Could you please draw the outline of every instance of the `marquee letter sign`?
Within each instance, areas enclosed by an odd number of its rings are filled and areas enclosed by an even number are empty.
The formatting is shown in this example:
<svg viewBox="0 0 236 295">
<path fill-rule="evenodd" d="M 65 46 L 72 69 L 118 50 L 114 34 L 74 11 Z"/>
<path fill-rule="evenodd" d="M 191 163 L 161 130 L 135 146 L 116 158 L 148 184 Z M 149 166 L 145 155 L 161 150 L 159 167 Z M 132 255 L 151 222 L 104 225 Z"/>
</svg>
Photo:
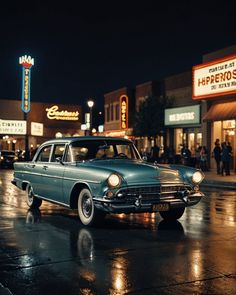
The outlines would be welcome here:
<svg viewBox="0 0 236 295">
<path fill-rule="evenodd" d="M 210 62 L 198 65 L 193 67 L 193 99 L 204 99 L 208 98 L 236 93 L 236 55 L 232 55 L 224 58 L 215 60 Z"/>
<path fill-rule="evenodd" d="M 30 86 L 31 72 L 31 68 L 34 64 L 34 59 L 29 56 L 26 56 L 26 55 L 19 58 L 19 62 L 22 66 L 22 108 L 23 112 L 28 113 L 30 110 Z"/>
<path fill-rule="evenodd" d="M 126 95 L 121 95 L 120 98 L 120 115 L 121 113 L 120 119 L 121 125 L 121 129 L 128 129 L 128 96 Z"/>
</svg>

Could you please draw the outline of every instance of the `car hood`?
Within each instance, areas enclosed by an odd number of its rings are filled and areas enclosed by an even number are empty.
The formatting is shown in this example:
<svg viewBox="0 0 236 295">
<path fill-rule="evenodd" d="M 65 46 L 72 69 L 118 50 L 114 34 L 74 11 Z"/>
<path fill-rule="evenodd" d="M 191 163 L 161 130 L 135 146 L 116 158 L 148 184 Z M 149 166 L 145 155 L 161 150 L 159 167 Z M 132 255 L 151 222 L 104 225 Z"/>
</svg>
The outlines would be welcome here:
<svg viewBox="0 0 236 295">
<path fill-rule="evenodd" d="M 116 159 L 114 160 L 97 160 L 90 162 L 91 165 L 97 167 L 106 169 L 112 172 L 120 174 L 123 178 L 128 184 L 135 184 L 135 185 L 143 183 L 147 184 L 164 183 L 171 183 L 176 184 L 183 183 L 180 173 L 176 170 L 172 169 L 168 167 L 164 168 L 165 167 L 159 167 L 156 165 L 147 163 L 140 160 L 130 160 Z"/>
</svg>

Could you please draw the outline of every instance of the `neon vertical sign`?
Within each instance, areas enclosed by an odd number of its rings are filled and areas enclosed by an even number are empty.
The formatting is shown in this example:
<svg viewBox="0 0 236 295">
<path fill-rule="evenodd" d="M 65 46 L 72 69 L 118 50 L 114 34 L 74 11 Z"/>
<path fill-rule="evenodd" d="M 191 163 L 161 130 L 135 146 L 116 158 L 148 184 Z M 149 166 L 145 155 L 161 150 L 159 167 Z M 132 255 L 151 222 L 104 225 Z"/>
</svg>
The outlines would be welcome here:
<svg viewBox="0 0 236 295">
<path fill-rule="evenodd" d="M 128 96 L 126 95 L 121 95 L 120 98 L 120 111 L 121 115 L 120 120 L 121 129 L 128 129 Z"/>
<path fill-rule="evenodd" d="M 22 66 L 22 108 L 23 112 L 28 113 L 30 110 L 30 86 L 31 72 L 31 68 L 34 64 L 34 59 L 29 56 L 26 55 L 19 58 L 19 64 L 23 65 Z"/>
</svg>

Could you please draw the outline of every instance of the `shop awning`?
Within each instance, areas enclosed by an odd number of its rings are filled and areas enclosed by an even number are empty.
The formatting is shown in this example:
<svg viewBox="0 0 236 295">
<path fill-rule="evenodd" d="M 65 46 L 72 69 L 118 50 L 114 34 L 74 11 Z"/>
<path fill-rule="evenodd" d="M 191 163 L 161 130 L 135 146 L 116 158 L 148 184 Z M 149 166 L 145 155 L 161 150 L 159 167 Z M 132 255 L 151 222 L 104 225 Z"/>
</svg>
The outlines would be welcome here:
<svg viewBox="0 0 236 295">
<path fill-rule="evenodd" d="M 203 116 L 203 121 L 214 121 L 231 120 L 235 119 L 236 121 L 236 101 L 232 101 L 234 102 L 228 102 L 215 104 L 211 106 L 207 113 Z"/>
</svg>

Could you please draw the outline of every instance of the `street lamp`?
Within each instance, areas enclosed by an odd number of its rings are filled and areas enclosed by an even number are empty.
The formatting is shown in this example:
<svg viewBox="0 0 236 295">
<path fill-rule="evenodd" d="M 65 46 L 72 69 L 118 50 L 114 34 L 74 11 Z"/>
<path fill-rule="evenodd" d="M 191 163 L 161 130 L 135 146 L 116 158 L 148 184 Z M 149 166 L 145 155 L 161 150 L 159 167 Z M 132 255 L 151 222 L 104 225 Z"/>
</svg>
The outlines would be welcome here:
<svg viewBox="0 0 236 295">
<path fill-rule="evenodd" d="M 91 129 L 92 131 L 92 109 L 94 105 L 94 101 L 93 100 L 89 100 L 87 103 L 90 111 L 90 129 L 89 127 L 90 131 L 90 136 L 92 134 Z"/>
</svg>

